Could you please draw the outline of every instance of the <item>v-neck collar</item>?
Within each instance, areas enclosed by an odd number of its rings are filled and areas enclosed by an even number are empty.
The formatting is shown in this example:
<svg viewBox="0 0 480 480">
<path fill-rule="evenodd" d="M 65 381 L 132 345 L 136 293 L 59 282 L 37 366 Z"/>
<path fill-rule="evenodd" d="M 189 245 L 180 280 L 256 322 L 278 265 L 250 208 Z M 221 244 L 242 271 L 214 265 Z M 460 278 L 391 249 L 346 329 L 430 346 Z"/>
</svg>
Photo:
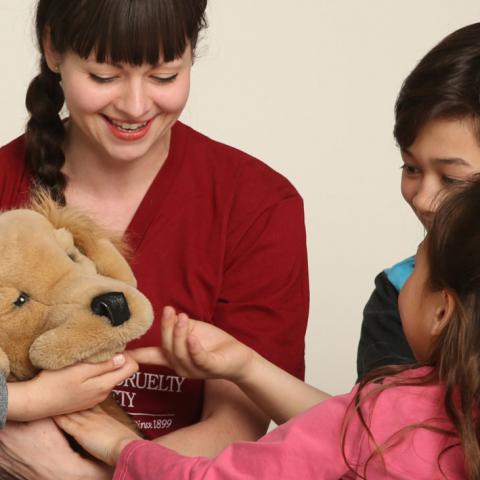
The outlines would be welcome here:
<svg viewBox="0 0 480 480">
<path fill-rule="evenodd" d="M 172 187 L 183 161 L 187 142 L 188 130 L 185 125 L 177 121 L 172 128 L 169 150 L 166 160 L 155 177 L 138 207 L 125 232 L 128 242 L 134 253 L 138 250 L 145 235 L 148 229 L 161 210 L 161 205 Z"/>
</svg>

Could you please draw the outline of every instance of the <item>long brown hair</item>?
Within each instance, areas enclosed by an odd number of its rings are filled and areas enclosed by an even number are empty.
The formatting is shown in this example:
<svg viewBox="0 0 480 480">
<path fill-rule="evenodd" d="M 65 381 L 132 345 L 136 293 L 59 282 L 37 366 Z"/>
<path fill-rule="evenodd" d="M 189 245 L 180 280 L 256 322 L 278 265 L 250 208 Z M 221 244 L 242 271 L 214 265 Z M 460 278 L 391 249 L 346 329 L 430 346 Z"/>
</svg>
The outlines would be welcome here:
<svg viewBox="0 0 480 480">
<path fill-rule="evenodd" d="M 437 367 L 439 379 L 445 386 L 445 409 L 457 431 L 463 447 L 469 474 L 471 479 L 480 479 L 480 420 L 477 416 L 480 398 L 480 175 L 476 174 L 464 186 L 450 193 L 436 214 L 432 228 L 426 239 L 426 247 L 429 269 L 430 288 L 434 291 L 446 289 L 453 293 L 456 299 L 456 306 L 454 315 L 447 326 L 433 352 L 431 362 Z M 454 400 L 459 394 L 459 401 Z"/>
<path fill-rule="evenodd" d="M 480 398 L 480 173 L 448 192 L 437 211 L 431 228 L 425 240 L 425 248 L 429 270 L 428 287 L 430 291 L 448 290 L 455 300 L 455 308 L 451 319 L 433 346 L 429 360 L 424 364 L 434 368 L 426 375 L 412 378 L 402 377 L 383 383 L 385 378 L 419 365 L 384 367 L 371 372 L 361 382 L 347 417 L 342 442 L 345 461 L 350 465 L 345 453 L 345 443 L 352 412 L 358 415 L 370 438 L 374 439 L 362 412 L 362 404 L 366 400 L 386 389 L 402 385 L 424 386 L 439 383 L 444 386 L 444 410 L 452 424 L 452 429 L 442 428 L 432 424 L 424 423 L 407 427 L 398 432 L 374 451 L 363 467 L 362 472 L 356 472 L 356 466 L 349 466 L 360 478 L 367 478 L 367 464 L 396 438 L 416 428 L 426 428 L 452 437 L 453 441 L 438 457 L 439 471 L 441 455 L 450 448 L 460 445 L 464 452 L 466 471 L 470 480 L 480 480 L 480 420 L 479 416 Z M 364 395 L 365 385 L 377 383 L 375 388 Z"/>
<path fill-rule="evenodd" d="M 46 188 L 57 201 L 64 203 L 65 178 L 61 171 L 65 160 L 63 148 L 66 132 L 60 113 L 65 100 L 60 83 L 60 75 L 51 71 L 47 64 L 43 48 L 44 35 L 49 32 L 53 49 L 60 54 L 71 51 L 86 59 L 93 51 L 98 62 L 128 63 L 132 65 L 157 64 L 160 58 L 167 62 L 182 56 L 188 44 L 195 50 L 200 32 L 206 25 L 205 13 L 207 0 L 38 0 L 36 15 L 36 33 L 40 54 L 40 73 L 31 81 L 26 98 L 26 105 L 30 115 L 26 131 L 26 161 L 34 183 Z"/>
</svg>

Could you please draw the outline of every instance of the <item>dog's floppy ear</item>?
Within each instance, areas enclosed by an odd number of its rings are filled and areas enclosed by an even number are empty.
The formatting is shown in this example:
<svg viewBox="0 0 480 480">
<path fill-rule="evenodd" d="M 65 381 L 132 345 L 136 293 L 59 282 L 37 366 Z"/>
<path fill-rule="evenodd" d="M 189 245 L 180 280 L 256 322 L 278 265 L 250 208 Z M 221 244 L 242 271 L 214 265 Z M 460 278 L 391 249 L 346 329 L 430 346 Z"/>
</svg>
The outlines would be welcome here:
<svg viewBox="0 0 480 480">
<path fill-rule="evenodd" d="M 127 248 L 120 238 L 96 225 L 88 216 L 73 208 L 60 206 L 43 190 L 38 190 L 33 193 L 32 198 L 31 208 L 46 217 L 57 230 L 64 229 L 71 233 L 75 246 L 87 257 L 92 260 L 100 274 L 122 281 L 136 288 L 136 280 L 130 267 L 124 256 L 128 253 Z"/>
<path fill-rule="evenodd" d="M 98 238 L 93 242 L 89 242 L 84 244 L 74 235 L 74 241 L 78 248 L 90 259 L 95 263 L 98 272 L 103 275 L 120 280 L 134 287 L 138 285 L 129 265 L 123 256 L 110 239 L 106 238 Z"/>
</svg>

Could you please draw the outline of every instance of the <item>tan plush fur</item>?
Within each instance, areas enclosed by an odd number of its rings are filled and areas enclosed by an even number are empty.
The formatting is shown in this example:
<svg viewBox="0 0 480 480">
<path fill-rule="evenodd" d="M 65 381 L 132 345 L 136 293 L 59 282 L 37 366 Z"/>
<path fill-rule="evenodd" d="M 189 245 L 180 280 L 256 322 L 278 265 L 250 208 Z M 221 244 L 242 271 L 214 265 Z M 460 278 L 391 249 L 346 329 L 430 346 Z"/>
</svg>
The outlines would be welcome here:
<svg viewBox="0 0 480 480">
<path fill-rule="evenodd" d="M 154 319 L 150 302 L 136 289 L 136 282 L 131 269 L 119 250 L 120 242 L 96 225 L 86 216 L 71 208 L 58 206 L 44 194 L 40 193 L 29 208 L 0 212 L 0 367 L 11 381 L 28 380 L 41 369 L 58 369 L 80 361 L 97 362 L 109 359 L 116 353 L 123 350 L 126 343 L 146 332 Z M 122 292 L 128 304 L 130 319 L 114 327 L 106 316 L 92 311 L 92 299 L 108 292 Z"/>
</svg>

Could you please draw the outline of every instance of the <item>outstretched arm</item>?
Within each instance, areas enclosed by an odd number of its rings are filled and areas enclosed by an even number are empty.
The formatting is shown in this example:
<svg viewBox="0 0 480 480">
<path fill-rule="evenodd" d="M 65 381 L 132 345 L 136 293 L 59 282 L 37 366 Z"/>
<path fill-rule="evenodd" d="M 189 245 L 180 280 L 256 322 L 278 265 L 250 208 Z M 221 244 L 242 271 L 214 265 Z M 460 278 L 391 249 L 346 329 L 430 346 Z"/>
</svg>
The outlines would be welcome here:
<svg viewBox="0 0 480 480">
<path fill-rule="evenodd" d="M 181 375 L 191 378 L 202 378 L 225 379 L 235 383 L 261 410 L 279 425 L 323 400 L 329 397 L 329 395 L 305 383 L 276 366 L 227 333 L 211 324 L 190 319 L 184 314 L 176 315 L 172 307 L 165 307 L 162 319 L 162 349 L 146 348 L 131 352 L 132 356 L 140 363 L 155 363 L 167 365 L 176 370 Z"/>
<path fill-rule="evenodd" d="M 270 419 L 232 382 L 218 378 L 212 379 L 206 379 L 204 387 L 204 399 L 201 417 L 200 421 L 196 423 L 157 438 L 156 442 L 189 456 L 201 455 L 208 456 L 214 456 L 226 446 L 236 439 L 249 440 L 256 440 L 266 432 Z M 173 364 L 167 360 L 160 348 L 151 347 L 134 351 L 130 353 L 142 363 L 165 365 L 175 369 L 177 364 Z M 171 340 L 171 333 L 163 322 L 162 331 L 163 344 L 168 345 Z M 179 374 L 181 375 L 185 372 L 179 367 Z M 193 378 L 207 378 L 204 376 L 196 376 Z"/>
<path fill-rule="evenodd" d="M 224 331 L 210 324 L 190 319 L 184 314 L 176 315 L 172 307 L 165 307 L 161 320 L 162 336 L 162 348 L 145 348 L 131 351 L 130 355 L 139 363 L 152 363 L 171 366 L 181 375 L 193 378 L 210 378 L 212 382 L 229 380 L 235 384 L 255 403 L 270 417 L 280 424 L 301 413 L 330 396 L 301 381 L 267 361 L 248 347 Z M 80 444 L 94 456 L 111 465 L 115 464 L 123 448 L 138 437 L 122 425 L 105 415 L 100 408 L 89 411 L 60 416 L 55 419 L 59 426 L 75 437 Z M 165 443 L 163 437 L 155 441 L 172 449 L 184 452 L 185 448 L 176 443 L 175 431 Z M 203 435 L 207 426 L 203 425 L 202 429 Z M 211 434 L 219 435 L 213 428 Z M 194 429 L 197 425 L 193 425 L 187 429 Z"/>
</svg>

